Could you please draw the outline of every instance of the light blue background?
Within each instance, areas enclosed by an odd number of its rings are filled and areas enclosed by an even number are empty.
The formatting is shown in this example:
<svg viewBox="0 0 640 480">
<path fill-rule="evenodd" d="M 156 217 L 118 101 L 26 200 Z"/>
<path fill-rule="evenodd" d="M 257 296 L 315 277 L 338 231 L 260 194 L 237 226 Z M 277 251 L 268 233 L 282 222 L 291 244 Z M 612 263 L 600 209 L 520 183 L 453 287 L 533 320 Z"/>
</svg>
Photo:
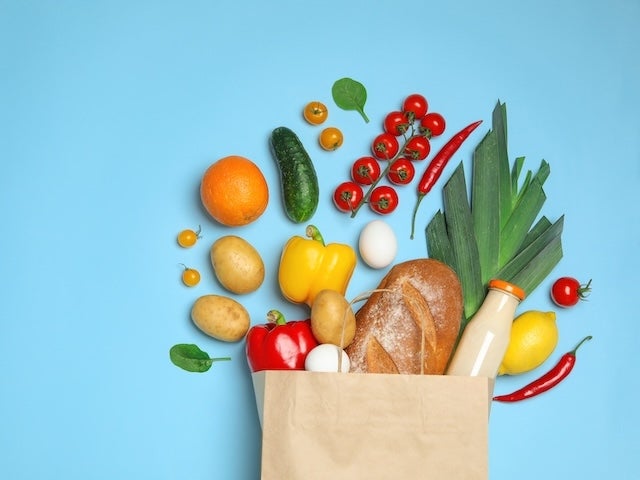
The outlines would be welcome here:
<svg viewBox="0 0 640 480">
<path fill-rule="evenodd" d="M 490 423 L 491 479 L 588 478 L 638 479 L 639 417 L 637 405 L 639 324 L 637 310 L 640 234 L 637 193 L 640 176 L 640 28 L 640 3 L 636 0 L 511 2 L 504 0 L 406 3 L 325 0 L 321 2 L 0 1 L 0 269 L 0 478 L 13 479 L 259 479 L 260 432 L 242 344 L 223 344 L 203 335 L 189 322 L 189 309 L 197 295 L 222 293 L 208 262 L 208 247 L 220 235 L 238 233 L 257 246 L 267 266 L 267 280 L 258 292 L 239 298 L 259 324 L 269 308 L 281 308 L 292 320 L 307 313 L 281 299 L 275 279 L 279 251 L 287 238 L 304 230 L 283 217 L 277 174 L 266 143 L 271 129 L 284 124 L 298 133 L 316 163 L 323 197 L 314 220 L 329 241 L 355 243 L 362 225 L 377 217 L 365 209 L 353 220 L 336 212 L 329 197 L 334 186 L 346 178 L 349 163 L 366 152 L 386 112 L 397 108 L 407 93 L 420 92 L 448 119 L 447 136 L 476 119 L 485 120 L 445 172 L 445 179 L 458 161 L 469 162 L 470 152 L 490 126 L 491 111 L 498 99 L 507 103 L 510 157 L 527 156 L 526 167 L 536 170 L 543 157 L 552 165 L 543 212 L 553 220 L 565 213 L 564 260 L 520 309 L 553 309 L 547 293 L 553 278 L 564 275 L 593 280 L 593 295 L 574 309 L 558 311 L 560 342 L 548 364 L 527 376 L 498 379 L 497 392 L 511 391 L 539 375 L 588 333 L 595 338 L 581 348 L 576 369 L 561 386 L 534 400 L 515 405 L 494 405 Z M 239 230 L 221 227 L 205 216 L 198 199 L 199 177 L 210 163 L 229 154 L 245 155 L 260 164 L 272 190 L 269 208 L 260 220 Z M 317 98 L 331 107 L 329 123 L 344 130 L 345 144 L 338 152 L 322 152 L 315 142 L 319 129 L 303 123 L 302 105 Z M 213 355 L 234 357 L 202 375 L 188 374 L 169 363 L 168 347 L 181 342 L 196 343 Z M 332 104 L 331 83 L 344 76 L 356 78 L 367 87 L 369 124 Z M 410 186 L 400 192 L 402 207 L 386 220 L 395 228 L 401 244 L 397 261 L 427 255 L 423 235 L 409 241 L 409 215 L 416 194 Z M 358 265 L 347 296 L 374 287 L 384 272 Z M 174 239 L 179 230 L 201 224 L 204 238 L 190 251 L 179 248 Z M 201 270 L 203 281 L 193 290 L 180 285 L 181 262 Z M 422 202 L 419 229 L 442 204 L 438 188 Z"/>
</svg>

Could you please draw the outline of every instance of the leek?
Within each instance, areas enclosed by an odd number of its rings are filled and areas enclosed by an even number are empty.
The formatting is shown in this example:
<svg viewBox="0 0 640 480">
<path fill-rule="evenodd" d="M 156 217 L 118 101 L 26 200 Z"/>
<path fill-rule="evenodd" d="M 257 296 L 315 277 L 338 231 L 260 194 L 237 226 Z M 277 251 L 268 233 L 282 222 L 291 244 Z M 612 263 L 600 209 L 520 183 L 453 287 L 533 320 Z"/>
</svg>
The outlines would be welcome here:
<svg viewBox="0 0 640 480">
<path fill-rule="evenodd" d="M 456 271 L 462 284 L 464 299 L 463 328 L 480 306 L 484 298 L 488 281 L 496 277 L 519 285 L 529 296 L 562 259 L 562 241 L 563 217 L 553 223 L 540 214 L 546 198 L 543 186 L 550 173 L 550 165 L 542 159 L 537 172 L 524 171 L 525 157 L 517 157 L 511 167 L 508 157 L 506 104 L 498 102 L 492 114 L 492 128 L 479 143 L 473 152 L 470 202 L 467 194 L 465 173 L 462 161 L 443 187 L 443 208 L 435 214 L 426 227 L 426 235 L 428 256 L 447 264 Z"/>
</svg>

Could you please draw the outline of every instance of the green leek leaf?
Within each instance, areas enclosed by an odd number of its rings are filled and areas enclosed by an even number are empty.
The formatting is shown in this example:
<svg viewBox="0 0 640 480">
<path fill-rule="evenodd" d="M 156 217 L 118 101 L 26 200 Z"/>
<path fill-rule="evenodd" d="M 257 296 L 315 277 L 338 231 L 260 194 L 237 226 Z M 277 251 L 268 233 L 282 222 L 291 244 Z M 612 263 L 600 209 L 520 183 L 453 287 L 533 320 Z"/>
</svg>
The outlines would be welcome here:
<svg viewBox="0 0 640 480">
<path fill-rule="evenodd" d="M 471 202 L 475 236 L 477 241 L 481 271 L 485 274 L 480 277 L 484 285 L 489 279 L 485 275 L 499 268 L 499 242 L 495 241 L 500 237 L 500 217 L 495 213 L 500 211 L 500 193 L 502 189 L 495 188 L 496 177 L 496 173 L 500 171 L 497 135 L 491 130 L 479 144 L 474 153 L 472 163 L 472 179 Z"/>
<path fill-rule="evenodd" d="M 464 304 L 465 316 L 469 319 L 468 312 L 475 312 L 484 299 L 485 291 L 481 279 L 481 270 L 477 243 L 473 228 L 473 221 L 467 195 L 467 188 L 462 161 L 443 188 L 445 218 L 454 260 L 454 268 L 460 279 L 464 293 Z"/>
<path fill-rule="evenodd" d="M 536 238 L 529 237 L 527 245 L 522 249 L 501 269 L 495 274 L 500 278 L 518 284 L 528 295 L 535 289 L 516 282 L 516 279 L 520 279 L 525 278 L 520 273 L 528 269 L 532 272 L 551 270 L 556 262 L 548 261 L 545 256 L 545 252 L 549 252 L 549 250 L 545 250 L 549 245 L 560 239 L 563 227 L 564 217 L 561 217 L 558 221 L 539 231 Z M 545 278 L 534 278 L 527 280 L 527 284 L 536 286 Z M 548 263 L 549 267 L 542 266 L 538 268 L 537 263 Z M 551 257 L 555 259 L 556 251 Z"/>
<path fill-rule="evenodd" d="M 438 211 L 426 227 L 427 245 L 427 249 L 431 257 L 441 259 L 442 262 L 450 266 L 456 271 L 458 270 L 453 253 L 450 241 L 447 232 L 445 220 L 442 211 Z"/>
<path fill-rule="evenodd" d="M 528 295 L 535 290 L 540 283 L 546 278 L 561 259 L 563 255 L 561 242 L 561 238 L 557 236 L 547 243 L 537 256 L 515 275 L 509 278 L 509 281 L 521 287 Z"/>
<path fill-rule="evenodd" d="M 500 208 L 498 212 L 500 220 L 501 228 L 510 214 L 511 206 L 509 199 L 513 198 L 514 192 L 510 180 L 510 171 L 507 146 L 507 117 L 506 104 L 498 102 L 494 109 L 492 116 L 492 126 L 497 142 L 497 155 L 498 167 L 494 174 L 498 178 L 495 178 L 493 188 L 499 190 L 500 202 Z"/>
<path fill-rule="evenodd" d="M 546 196 L 539 181 L 534 178 L 520 198 L 512 211 L 508 220 L 501 231 L 499 265 L 502 266 L 514 255 L 521 245 L 524 239 L 534 223 L 546 199 Z"/>
<path fill-rule="evenodd" d="M 542 234 L 547 229 L 552 225 L 550 221 L 544 216 L 542 216 L 530 231 L 529 231 L 522 244 L 520 250 L 523 250 Z"/>
<path fill-rule="evenodd" d="M 519 179 L 525 162 L 525 157 L 517 157 L 514 161 L 512 169 L 511 177 L 511 181 L 512 187 L 511 185 L 512 192 L 517 192 L 518 190 Z M 528 180 L 530 180 L 531 172 L 528 172 L 527 179 L 526 177 L 523 187 L 527 184 Z M 515 204 L 514 200 L 511 205 Z"/>
</svg>

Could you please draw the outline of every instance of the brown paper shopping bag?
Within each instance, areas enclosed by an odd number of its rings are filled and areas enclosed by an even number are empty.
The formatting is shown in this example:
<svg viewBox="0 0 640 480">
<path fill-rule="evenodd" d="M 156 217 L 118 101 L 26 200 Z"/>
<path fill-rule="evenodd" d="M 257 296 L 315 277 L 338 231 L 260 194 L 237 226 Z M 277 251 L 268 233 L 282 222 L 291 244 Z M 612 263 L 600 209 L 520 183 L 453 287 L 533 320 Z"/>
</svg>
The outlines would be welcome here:
<svg viewBox="0 0 640 480">
<path fill-rule="evenodd" d="M 409 480 L 418 479 L 451 480 L 486 480 L 488 476 L 488 378 L 427 375 L 355 374 L 293 371 L 265 371 L 252 374 L 260 420 L 263 429 L 261 480 Z"/>
</svg>

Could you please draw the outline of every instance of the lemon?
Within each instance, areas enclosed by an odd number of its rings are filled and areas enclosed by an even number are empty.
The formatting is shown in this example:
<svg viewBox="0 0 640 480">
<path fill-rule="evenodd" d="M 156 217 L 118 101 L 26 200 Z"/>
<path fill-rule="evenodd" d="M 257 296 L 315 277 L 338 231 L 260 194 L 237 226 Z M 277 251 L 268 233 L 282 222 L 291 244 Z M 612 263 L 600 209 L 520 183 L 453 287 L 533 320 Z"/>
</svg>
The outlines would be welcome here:
<svg viewBox="0 0 640 480">
<path fill-rule="evenodd" d="M 538 367 L 549 357 L 556 347 L 558 342 L 558 331 L 555 312 L 546 312 L 531 310 L 523 313 L 516 318 L 513 323 L 508 347 L 498 372 L 499 375 L 516 375 L 530 371 Z"/>
</svg>

